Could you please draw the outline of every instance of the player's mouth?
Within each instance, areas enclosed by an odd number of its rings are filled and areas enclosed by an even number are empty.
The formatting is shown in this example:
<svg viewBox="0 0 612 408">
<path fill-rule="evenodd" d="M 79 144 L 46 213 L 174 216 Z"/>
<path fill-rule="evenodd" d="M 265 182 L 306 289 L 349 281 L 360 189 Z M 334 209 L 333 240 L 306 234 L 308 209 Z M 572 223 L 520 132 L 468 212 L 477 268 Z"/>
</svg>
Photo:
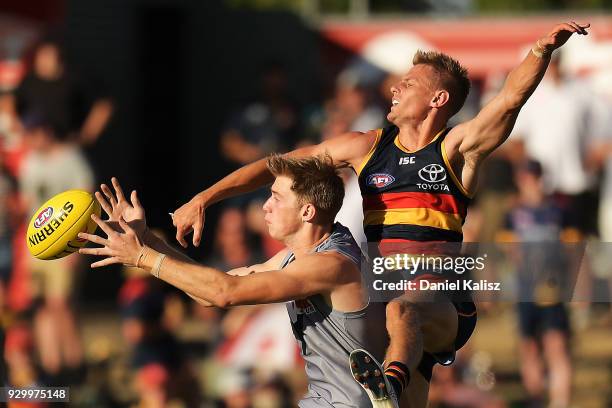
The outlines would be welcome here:
<svg viewBox="0 0 612 408">
<path fill-rule="evenodd" d="M 393 107 L 399 104 L 399 100 L 394 98 L 391 102 L 392 102 L 392 107 Z"/>
</svg>

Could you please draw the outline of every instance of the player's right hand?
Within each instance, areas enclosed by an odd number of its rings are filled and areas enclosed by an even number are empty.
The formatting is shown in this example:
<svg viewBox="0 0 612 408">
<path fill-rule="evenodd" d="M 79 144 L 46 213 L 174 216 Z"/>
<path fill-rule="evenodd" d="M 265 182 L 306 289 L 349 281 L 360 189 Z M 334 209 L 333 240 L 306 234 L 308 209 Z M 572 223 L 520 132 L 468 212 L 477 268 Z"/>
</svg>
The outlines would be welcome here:
<svg viewBox="0 0 612 408">
<path fill-rule="evenodd" d="M 200 245 L 205 216 L 205 205 L 202 199 L 197 195 L 191 200 L 175 211 L 172 217 L 173 223 L 177 230 L 176 234 L 176 238 L 182 247 L 187 248 L 188 245 L 184 237 L 193 230 L 193 244 L 196 248 Z"/>
<path fill-rule="evenodd" d="M 587 29 L 591 27 L 589 23 L 583 24 L 572 21 L 565 23 L 559 24 L 553 28 L 553 30 L 547 35 L 538 40 L 538 45 L 551 52 L 565 44 L 574 33 L 580 35 L 588 35 Z"/>
</svg>

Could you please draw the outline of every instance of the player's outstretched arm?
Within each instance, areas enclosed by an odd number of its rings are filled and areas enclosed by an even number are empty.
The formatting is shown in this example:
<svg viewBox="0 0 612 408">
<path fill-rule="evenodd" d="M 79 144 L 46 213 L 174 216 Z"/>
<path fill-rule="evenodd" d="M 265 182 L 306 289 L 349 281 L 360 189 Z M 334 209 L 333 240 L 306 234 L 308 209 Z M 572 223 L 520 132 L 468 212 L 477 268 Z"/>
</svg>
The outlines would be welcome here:
<svg viewBox="0 0 612 408">
<path fill-rule="evenodd" d="M 93 268 L 113 264 L 121 264 L 139 267 L 196 298 L 214 306 L 225 307 L 249 304 L 259 304 L 280 302 L 304 297 L 319 293 L 328 293 L 337 286 L 349 283 L 359 277 L 360 272 L 348 259 L 336 254 L 314 254 L 305 256 L 293 262 L 283 270 L 274 270 L 238 276 L 230 275 L 216 269 L 181 260 L 156 251 L 144 245 L 138 234 L 122 219 L 118 220 L 122 231 L 117 231 L 94 214 L 92 218 L 108 238 L 80 232 L 79 237 L 100 245 L 98 248 L 84 248 L 79 252 L 106 258 L 91 264 Z"/>
<path fill-rule="evenodd" d="M 120 227 L 120 220 L 127 222 L 134 230 L 135 234 L 141 239 L 144 244 L 158 252 L 182 261 L 195 264 L 196 262 L 169 244 L 161 238 L 152 233 L 146 224 L 146 217 L 144 208 L 140 202 L 134 189 L 130 196 L 130 200 L 127 199 L 117 178 L 113 177 L 111 183 L 113 190 L 106 184 L 101 184 L 100 189 L 95 195 L 98 201 L 108 217 L 107 224 L 116 231 L 124 231 Z M 241 276 L 273 269 L 279 266 L 287 252 L 285 248 L 264 263 L 235 269 L 226 273 L 230 275 Z M 213 306 L 213 304 L 190 293 L 185 293 L 196 301 L 206 306 Z M 91 253 L 90 248 L 85 248 L 80 252 L 84 254 Z"/>
<path fill-rule="evenodd" d="M 277 269 L 286 255 L 288 251 L 286 248 L 280 251 L 266 262 L 245 267 L 236 268 L 227 272 L 228 275 L 235 276 L 245 276 L 253 274 Z M 216 306 L 211 302 L 196 296 L 193 294 L 185 291 L 186 294 L 201 305 L 204 306 L 209 307 Z"/>
<path fill-rule="evenodd" d="M 201 239 L 205 216 L 205 211 L 208 206 L 228 198 L 255 190 L 272 182 L 273 178 L 266 166 L 266 159 L 264 158 L 243 167 L 231 173 L 210 187 L 196 195 L 188 202 L 175 211 L 173 215 L 173 223 L 176 228 L 176 239 L 184 248 L 188 246 L 185 237 L 189 232 L 193 231 L 193 246 L 199 246 Z M 295 150 L 286 155 L 293 157 L 308 157 L 328 153 L 336 163 L 347 163 L 352 166 L 357 166 L 366 155 L 374 142 L 376 135 L 375 130 L 367 133 L 355 132 L 350 132 L 323 142 L 317 145 L 309 146 Z"/>
<path fill-rule="evenodd" d="M 536 41 L 532 49 L 518 67 L 510 72 L 502 89 L 478 114 L 475 118 L 453 128 L 446 139 L 446 154 L 460 163 L 463 186 L 470 192 L 475 186 L 475 170 L 481 161 L 490 153 L 507 139 L 513 127 L 520 110 L 539 84 L 544 75 L 550 61 L 550 57 L 553 51 L 565 44 L 572 34 L 586 35 L 590 24 L 580 24 L 573 22 L 556 25 L 551 32 Z"/>
</svg>

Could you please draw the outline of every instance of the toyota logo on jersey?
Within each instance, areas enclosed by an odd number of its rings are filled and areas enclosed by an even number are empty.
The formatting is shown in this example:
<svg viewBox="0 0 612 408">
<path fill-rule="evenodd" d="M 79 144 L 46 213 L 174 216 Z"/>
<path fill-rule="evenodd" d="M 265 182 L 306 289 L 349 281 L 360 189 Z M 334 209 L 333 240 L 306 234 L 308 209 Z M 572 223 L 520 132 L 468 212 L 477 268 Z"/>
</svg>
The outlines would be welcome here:
<svg viewBox="0 0 612 408">
<path fill-rule="evenodd" d="M 386 186 L 394 182 L 396 180 L 395 179 L 392 175 L 384 173 L 377 173 L 369 176 L 368 179 L 367 184 L 371 186 L 373 186 L 377 188 L 381 188 Z"/>
<path fill-rule="evenodd" d="M 441 165 L 437 164 L 430 164 L 419 170 L 418 174 L 421 179 L 427 182 L 432 183 L 440 182 L 446 180 L 446 174 L 445 170 Z"/>
</svg>

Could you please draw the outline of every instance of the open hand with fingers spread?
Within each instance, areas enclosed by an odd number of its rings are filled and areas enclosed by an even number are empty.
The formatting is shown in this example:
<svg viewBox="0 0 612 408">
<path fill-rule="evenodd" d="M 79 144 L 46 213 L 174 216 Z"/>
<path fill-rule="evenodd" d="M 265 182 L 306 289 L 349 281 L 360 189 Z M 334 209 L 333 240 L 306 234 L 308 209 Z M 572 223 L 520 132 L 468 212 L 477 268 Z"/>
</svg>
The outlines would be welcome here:
<svg viewBox="0 0 612 408">
<path fill-rule="evenodd" d="M 112 228 L 107 221 L 102 220 L 93 213 L 92 218 L 103 232 L 107 235 L 106 239 L 94 234 L 79 233 L 79 238 L 87 240 L 96 244 L 102 245 L 102 247 L 92 248 L 81 248 L 78 253 L 90 255 L 101 256 L 107 257 L 105 259 L 95 262 L 90 266 L 94 268 L 114 264 L 122 264 L 130 266 L 139 266 L 139 259 L 144 252 L 145 246 L 142 240 L 138 235 L 135 230 L 131 227 L 120 217 L 118 221 L 121 231 L 117 231 Z"/>
<path fill-rule="evenodd" d="M 117 178 L 113 177 L 111 181 L 114 190 L 114 194 L 106 184 L 101 184 L 101 189 L 102 193 L 96 191 L 95 196 L 103 209 L 109 217 L 108 221 L 117 224 L 121 218 L 130 225 L 138 234 L 142 234 L 146 229 L 146 220 L 145 211 L 139 200 L 135 189 L 131 193 L 129 202 L 125 196 L 123 190 Z"/>
</svg>

